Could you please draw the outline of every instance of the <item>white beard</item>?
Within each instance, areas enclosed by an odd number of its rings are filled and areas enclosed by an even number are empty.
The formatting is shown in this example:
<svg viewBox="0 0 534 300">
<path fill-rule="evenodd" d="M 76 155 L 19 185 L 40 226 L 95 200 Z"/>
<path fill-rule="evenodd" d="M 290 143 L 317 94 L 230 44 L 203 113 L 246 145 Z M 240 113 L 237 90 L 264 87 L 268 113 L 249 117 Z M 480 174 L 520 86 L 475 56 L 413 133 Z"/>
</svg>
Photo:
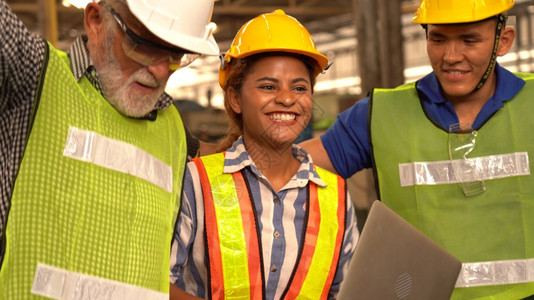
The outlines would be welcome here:
<svg viewBox="0 0 534 300">
<path fill-rule="evenodd" d="M 165 85 L 157 81 L 151 73 L 145 68 L 139 69 L 124 81 L 117 80 L 121 78 L 122 72 L 115 60 L 104 64 L 99 73 L 99 78 L 104 94 L 111 105 L 123 115 L 131 117 L 143 117 L 153 110 L 159 98 L 164 91 Z M 146 95 L 141 95 L 133 91 L 130 87 L 133 82 L 138 82 L 145 85 L 158 88 L 150 94 Z"/>
<path fill-rule="evenodd" d="M 154 109 L 159 98 L 165 89 L 165 82 L 161 80 L 159 81 L 144 67 L 136 71 L 126 79 L 123 79 L 123 73 L 117 60 L 112 52 L 112 36 L 110 35 L 102 49 L 105 49 L 98 64 L 95 59 L 95 68 L 98 74 L 103 93 L 110 104 L 121 114 L 130 117 L 141 117 L 145 116 Z M 152 93 L 144 95 L 137 94 L 130 88 L 133 82 L 138 82 L 144 85 L 157 88 Z M 98 50 L 93 48 L 89 41 L 88 46 L 93 53 Z"/>
</svg>

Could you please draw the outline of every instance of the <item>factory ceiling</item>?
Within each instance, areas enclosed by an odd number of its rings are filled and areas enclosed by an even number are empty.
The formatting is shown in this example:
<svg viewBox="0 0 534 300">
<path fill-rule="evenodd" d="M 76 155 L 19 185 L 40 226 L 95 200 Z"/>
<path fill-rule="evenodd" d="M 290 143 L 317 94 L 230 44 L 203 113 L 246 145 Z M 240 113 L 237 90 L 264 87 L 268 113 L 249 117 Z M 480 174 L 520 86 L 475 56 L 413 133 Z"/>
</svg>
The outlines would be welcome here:
<svg viewBox="0 0 534 300">
<path fill-rule="evenodd" d="M 353 25 L 353 1 L 359 0 L 330 0 L 326 1 L 318 0 L 217 0 L 215 6 L 212 21 L 217 23 L 217 30 L 214 34 L 216 39 L 220 44 L 221 50 L 225 51 L 238 29 L 248 20 L 260 14 L 282 8 L 287 14 L 295 17 L 308 28 L 311 34 L 328 31 L 334 32 L 339 28 Z M 66 49 L 78 34 L 83 33 L 83 9 L 78 9 L 72 6 L 67 7 L 62 4 L 63 0 L 54 1 L 50 0 L 5 0 L 17 14 L 30 30 L 45 35 L 43 27 L 48 22 L 53 11 L 57 11 L 57 46 L 62 49 Z M 402 0 L 403 11 L 414 11 L 417 0 Z"/>
</svg>

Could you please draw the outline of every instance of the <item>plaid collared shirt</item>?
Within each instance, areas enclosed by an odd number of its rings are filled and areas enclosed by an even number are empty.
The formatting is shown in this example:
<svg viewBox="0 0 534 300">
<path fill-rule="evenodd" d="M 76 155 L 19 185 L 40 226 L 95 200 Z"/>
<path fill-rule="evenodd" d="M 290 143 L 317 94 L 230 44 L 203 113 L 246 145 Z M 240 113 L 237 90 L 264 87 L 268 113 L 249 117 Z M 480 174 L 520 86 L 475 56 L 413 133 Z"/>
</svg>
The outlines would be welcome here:
<svg viewBox="0 0 534 300">
<path fill-rule="evenodd" d="M 265 176 L 261 173 L 244 146 L 242 137 L 226 152 L 223 173 L 243 172 L 249 188 L 259 223 L 265 280 L 266 299 L 279 299 L 287 286 L 296 263 L 303 234 L 306 215 L 305 207 L 308 196 L 307 187 L 311 181 L 320 186 L 326 186 L 315 170 L 310 156 L 299 146 L 293 144 L 293 155 L 301 162 L 297 172 L 281 190 L 275 191 Z M 181 211 L 171 251 L 171 283 L 190 293 L 199 297 L 206 297 L 208 280 L 207 257 L 205 238 L 203 193 L 196 165 L 191 161 L 187 166 L 183 190 Z M 334 298 L 347 269 L 359 236 L 353 204 L 347 192 L 345 232 L 342 249 L 332 287 L 328 299 Z"/>
<path fill-rule="evenodd" d="M 46 42 L 39 36 L 29 32 L 8 6 L 4 0 L 0 0 L 0 237 L 3 237 L 3 233 L 15 180 L 25 148 L 36 95 L 45 58 Z M 98 91 L 102 92 L 97 74 L 85 45 L 88 36 L 79 36 L 68 51 L 71 63 L 71 70 L 77 81 L 85 75 Z M 198 151 L 198 141 L 190 135 L 186 127 L 188 151 L 189 157 L 195 156 Z M 172 98 L 165 92 L 159 99 L 155 108 L 161 110 L 168 108 L 172 103 Z"/>
</svg>

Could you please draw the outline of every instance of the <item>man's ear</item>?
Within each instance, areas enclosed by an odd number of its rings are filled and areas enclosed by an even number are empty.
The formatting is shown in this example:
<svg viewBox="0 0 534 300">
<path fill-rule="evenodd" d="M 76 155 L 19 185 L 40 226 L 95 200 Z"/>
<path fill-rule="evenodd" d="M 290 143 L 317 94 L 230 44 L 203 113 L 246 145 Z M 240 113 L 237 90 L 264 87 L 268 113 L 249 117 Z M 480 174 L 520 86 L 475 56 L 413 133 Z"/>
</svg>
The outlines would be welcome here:
<svg viewBox="0 0 534 300">
<path fill-rule="evenodd" d="M 87 5 L 85 9 L 84 18 L 84 27 L 89 39 L 93 44 L 98 44 L 99 37 L 100 33 L 104 31 L 103 29 L 104 25 L 104 21 L 101 14 L 101 7 L 99 4 L 92 2 Z"/>
<path fill-rule="evenodd" d="M 514 29 L 510 27 L 506 27 L 501 31 L 501 35 L 497 53 L 498 56 L 503 56 L 508 53 L 512 46 L 515 38 L 515 31 Z"/>
<path fill-rule="evenodd" d="M 230 106 L 235 113 L 237 114 L 241 114 L 242 111 L 240 101 L 239 93 L 232 87 L 228 89 L 228 99 Z"/>
</svg>

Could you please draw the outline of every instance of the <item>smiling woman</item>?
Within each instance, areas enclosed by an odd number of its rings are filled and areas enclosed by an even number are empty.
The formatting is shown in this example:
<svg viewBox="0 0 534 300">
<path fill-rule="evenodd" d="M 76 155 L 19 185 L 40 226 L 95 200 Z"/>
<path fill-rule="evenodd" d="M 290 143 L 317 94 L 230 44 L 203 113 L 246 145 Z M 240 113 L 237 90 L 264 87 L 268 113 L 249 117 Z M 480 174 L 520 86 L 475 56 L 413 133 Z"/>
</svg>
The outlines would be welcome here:
<svg viewBox="0 0 534 300">
<path fill-rule="evenodd" d="M 266 151 L 274 151 L 270 160 L 276 159 L 281 156 L 282 150 L 291 150 L 290 146 L 300 133 L 306 126 L 311 118 L 313 86 L 315 82 L 314 71 L 314 62 L 308 58 L 287 52 L 266 52 L 268 53 L 255 54 L 240 60 L 237 66 L 232 66 L 228 76 L 228 85 L 224 85 L 225 95 L 225 106 L 232 122 L 231 132 L 219 146 L 219 150 L 224 150 L 232 145 L 238 135 L 242 135 L 246 148 L 262 148 L 265 155 Z M 274 180 L 280 179 L 279 173 Z M 267 172 L 270 170 L 261 170 Z"/>
<path fill-rule="evenodd" d="M 328 59 L 317 50 L 309 33 L 297 20 L 278 10 L 250 20 L 238 32 L 230 49 L 221 60 L 219 82 L 224 91 L 224 102 L 231 124 L 229 133 L 219 146 L 225 152 L 198 158 L 188 164 L 184 184 L 183 201 L 172 251 L 171 299 L 183 299 L 183 291 L 202 298 L 223 299 L 228 295 L 241 298 L 264 299 L 296 298 L 323 299 L 335 297 L 343 277 L 343 271 L 350 261 L 358 235 L 354 210 L 341 177 L 315 166 L 306 152 L 293 143 L 309 122 L 312 110 L 312 99 L 315 77 L 328 66 Z"/>
<path fill-rule="evenodd" d="M 311 117 L 312 99 L 311 73 L 304 63 L 296 57 L 281 55 L 279 56 L 269 56 L 257 58 L 239 90 L 232 88 L 228 89 L 229 105 L 236 114 L 241 114 L 243 119 L 243 137 L 246 148 L 259 147 L 266 151 L 270 148 L 280 155 L 285 149 L 291 149 L 289 147 L 308 123 Z M 297 160 L 291 159 L 295 168 L 287 168 L 289 173 L 294 173 L 299 164 Z"/>
</svg>

